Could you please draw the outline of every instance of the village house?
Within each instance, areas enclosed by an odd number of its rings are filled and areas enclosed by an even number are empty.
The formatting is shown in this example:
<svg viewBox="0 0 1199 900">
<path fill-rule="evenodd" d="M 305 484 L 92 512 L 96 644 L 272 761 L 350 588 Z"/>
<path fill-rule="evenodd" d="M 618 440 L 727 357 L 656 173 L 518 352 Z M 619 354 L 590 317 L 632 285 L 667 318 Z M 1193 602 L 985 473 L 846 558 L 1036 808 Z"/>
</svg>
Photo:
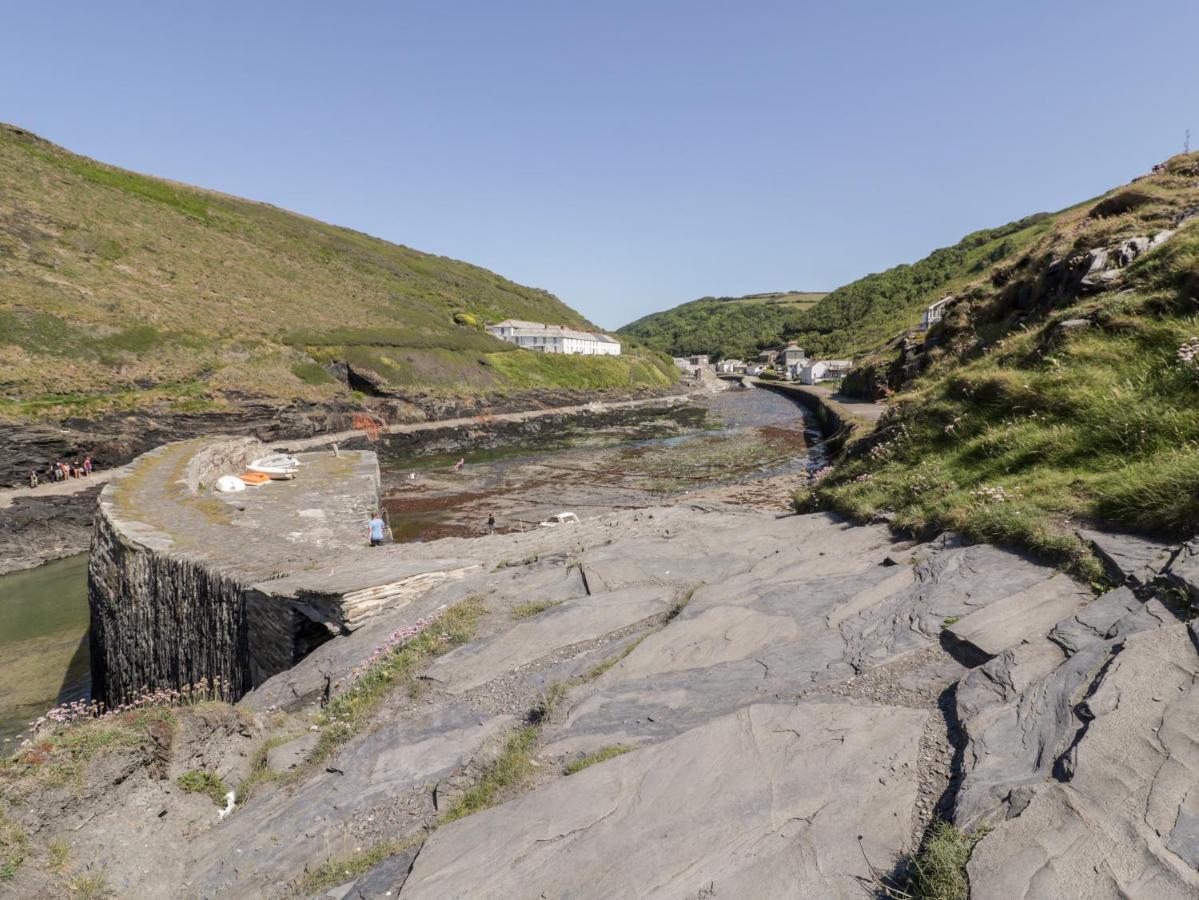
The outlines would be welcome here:
<svg viewBox="0 0 1199 900">
<path fill-rule="evenodd" d="M 515 344 L 520 348 L 539 352 L 586 355 L 620 355 L 621 349 L 620 343 L 607 335 L 582 331 L 563 326 L 509 319 L 486 327 L 486 331 L 499 339 Z"/>
<path fill-rule="evenodd" d="M 828 366 L 828 362 L 820 360 L 808 360 L 796 366 L 798 379 L 802 384 L 813 385 L 825 379 Z"/>
<path fill-rule="evenodd" d="M 806 358 L 806 354 L 804 350 L 798 346 L 795 341 L 790 341 L 780 352 L 781 359 L 784 369 L 788 369 L 796 364 L 802 363 Z"/>
<path fill-rule="evenodd" d="M 926 331 L 942 319 L 945 309 L 952 297 L 946 296 L 927 307 L 922 316 L 922 319 L 919 327 L 921 331 Z"/>
<path fill-rule="evenodd" d="M 689 361 L 692 366 L 699 367 L 707 367 L 709 364 L 709 356 L 706 354 L 697 354 L 689 357 Z"/>
<path fill-rule="evenodd" d="M 778 354 L 778 350 L 765 350 L 758 354 L 758 364 L 764 368 L 769 368 L 774 366 Z"/>
<path fill-rule="evenodd" d="M 718 373 L 727 374 L 741 374 L 745 372 L 746 368 L 745 362 L 739 359 L 725 359 L 717 363 L 716 369 Z"/>
<path fill-rule="evenodd" d="M 844 359 L 838 360 L 829 360 L 825 361 L 827 365 L 825 377 L 832 379 L 838 379 L 842 378 L 849 372 L 852 367 L 852 360 Z"/>
</svg>

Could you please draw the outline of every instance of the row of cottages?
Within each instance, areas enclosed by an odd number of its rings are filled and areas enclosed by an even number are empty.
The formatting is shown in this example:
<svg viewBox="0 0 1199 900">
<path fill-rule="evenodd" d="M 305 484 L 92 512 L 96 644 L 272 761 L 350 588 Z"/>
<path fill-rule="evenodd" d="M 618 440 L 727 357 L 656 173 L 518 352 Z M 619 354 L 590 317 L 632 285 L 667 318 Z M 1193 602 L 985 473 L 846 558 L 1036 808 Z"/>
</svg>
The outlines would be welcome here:
<svg viewBox="0 0 1199 900">
<path fill-rule="evenodd" d="M 764 366 L 754 363 L 748 363 L 739 359 L 725 359 L 716 364 L 716 372 L 723 374 L 731 374 L 757 376 L 762 374 L 765 370 Z"/>
<path fill-rule="evenodd" d="M 499 339 L 515 344 L 520 348 L 537 352 L 586 355 L 620 355 L 621 347 L 620 342 L 604 334 L 581 331 L 563 326 L 509 319 L 486 327 L 486 331 Z"/>
</svg>

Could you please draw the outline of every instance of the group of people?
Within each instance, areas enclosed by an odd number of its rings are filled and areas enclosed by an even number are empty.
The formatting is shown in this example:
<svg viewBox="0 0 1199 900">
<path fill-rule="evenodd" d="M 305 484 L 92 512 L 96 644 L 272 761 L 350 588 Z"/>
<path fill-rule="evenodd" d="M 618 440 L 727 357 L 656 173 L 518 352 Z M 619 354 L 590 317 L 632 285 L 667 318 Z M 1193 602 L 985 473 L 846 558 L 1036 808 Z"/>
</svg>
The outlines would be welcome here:
<svg viewBox="0 0 1199 900">
<path fill-rule="evenodd" d="M 70 479 L 90 477 L 93 471 L 93 463 L 89 455 L 81 461 L 77 460 L 65 462 L 57 460 L 48 466 L 45 475 L 45 480 L 49 482 L 61 482 Z M 30 487 L 35 488 L 41 483 L 41 477 L 36 470 L 31 470 L 28 477 Z"/>
</svg>

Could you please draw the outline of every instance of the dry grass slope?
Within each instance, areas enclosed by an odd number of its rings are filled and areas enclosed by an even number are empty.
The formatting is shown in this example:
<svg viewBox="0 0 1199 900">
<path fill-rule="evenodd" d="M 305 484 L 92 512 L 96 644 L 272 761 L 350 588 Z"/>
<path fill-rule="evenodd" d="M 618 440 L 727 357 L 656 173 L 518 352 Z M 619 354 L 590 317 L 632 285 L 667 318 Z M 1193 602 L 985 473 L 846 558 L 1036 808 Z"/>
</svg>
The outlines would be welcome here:
<svg viewBox="0 0 1199 900">
<path fill-rule="evenodd" d="M 322 367 L 352 355 L 383 382 L 398 389 L 449 393 L 512 392 L 530 384 L 556 386 L 555 378 L 618 387 L 669 383 L 669 370 L 636 353 L 592 375 L 588 360 L 575 360 L 554 371 L 486 335 L 470 323 L 514 317 L 586 327 L 586 320 L 546 291 L 521 286 L 480 267 L 418 251 L 261 204 L 128 172 L 71 153 L 18 128 L 0 126 L 0 416 L 53 418 L 157 403 L 186 410 L 207 408 L 243 396 L 320 401 L 349 392 Z"/>
</svg>

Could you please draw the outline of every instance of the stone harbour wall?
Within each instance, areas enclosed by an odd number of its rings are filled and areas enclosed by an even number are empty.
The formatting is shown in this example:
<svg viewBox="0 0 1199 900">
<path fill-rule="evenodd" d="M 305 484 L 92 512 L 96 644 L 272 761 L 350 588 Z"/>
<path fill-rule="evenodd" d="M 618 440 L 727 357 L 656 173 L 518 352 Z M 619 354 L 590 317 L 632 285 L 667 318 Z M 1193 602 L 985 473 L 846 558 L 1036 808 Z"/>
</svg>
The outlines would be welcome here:
<svg viewBox="0 0 1199 900">
<path fill-rule="evenodd" d="M 100 497 L 89 565 L 90 638 L 94 697 L 110 705 L 125 703 L 142 690 L 174 689 L 219 677 L 234 700 L 296 663 L 333 636 L 349 634 L 384 611 L 406 606 L 434 585 L 479 566 L 474 559 L 407 559 L 403 546 L 366 547 L 366 521 L 379 504 L 380 476 L 375 453 L 348 449 L 302 453 L 296 479 L 272 483 L 225 495 L 211 489 L 219 475 L 236 473 L 264 447 L 250 438 L 222 438 L 171 443 L 141 456 L 106 485 Z"/>
<path fill-rule="evenodd" d="M 220 677 L 237 697 L 252 687 L 245 625 L 244 584 L 195 560 L 159 552 L 130 538 L 104 510 L 97 518 L 89 565 L 88 594 L 91 619 L 90 636 L 93 696 L 112 706 L 126 702 L 142 690 L 177 689 L 200 680 Z"/>
</svg>

